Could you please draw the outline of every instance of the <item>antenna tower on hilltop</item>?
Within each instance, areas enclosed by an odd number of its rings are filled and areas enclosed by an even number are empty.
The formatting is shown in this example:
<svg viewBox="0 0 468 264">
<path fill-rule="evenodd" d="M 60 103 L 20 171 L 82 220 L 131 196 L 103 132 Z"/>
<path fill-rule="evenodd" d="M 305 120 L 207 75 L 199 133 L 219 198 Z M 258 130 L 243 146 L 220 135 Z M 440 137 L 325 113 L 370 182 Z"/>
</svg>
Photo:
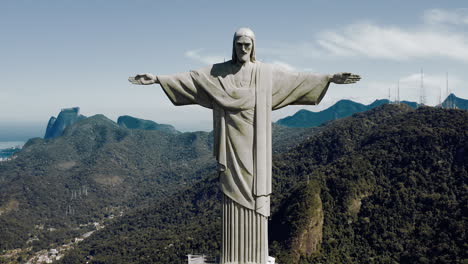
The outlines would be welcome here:
<svg viewBox="0 0 468 264">
<path fill-rule="evenodd" d="M 400 104 L 400 80 L 398 80 L 397 87 L 396 103 L 396 104 Z"/>
<path fill-rule="evenodd" d="M 437 107 L 442 107 L 442 88 L 439 88 L 438 102 Z"/>
<path fill-rule="evenodd" d="M 450 96 L 451 92 L 449 88 L 448 72 L 446 72 L 446 105 L 445 107 L 449 109 L 454 108 L 454 104 L 451 99 Z"/>
<path fill-rule="evenodd" d="M 424 77 L 423 70 L 421 67 L 421 76 L 420 93 L 420 105 L 425 105 L 426 101 L 425 95 L 424 82 Z"/>
<path fill-rule="evenodd" d="M 449 87 L 448 76 L 448 72 L 446 72 L 446 92 L 447 98 L 450 94 Z"/>
<path fill-rule="evenodd" d="M 388 91 L 388 100 L 390 104 L 392 103 L 391 98 L 391 89 L 389 86 Z"/>
</svg>

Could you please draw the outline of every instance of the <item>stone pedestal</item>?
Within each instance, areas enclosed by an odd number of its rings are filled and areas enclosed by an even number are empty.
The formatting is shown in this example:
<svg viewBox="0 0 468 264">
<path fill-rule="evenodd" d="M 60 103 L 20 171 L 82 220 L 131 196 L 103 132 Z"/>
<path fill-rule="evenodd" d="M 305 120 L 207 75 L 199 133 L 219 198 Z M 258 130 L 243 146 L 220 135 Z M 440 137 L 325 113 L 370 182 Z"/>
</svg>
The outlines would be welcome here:
<svg viewBox="0 0 468 264">
<path fill-rule="evenodd" d="M 212 257 L 205 255 L 194 255 L 191 254 L 187 255 L 188 264 L 219 264 L 219 261 Z M 275 264 L 275 258 L 269 256 L 267 260 L 267 264 Z"/>
</svg>

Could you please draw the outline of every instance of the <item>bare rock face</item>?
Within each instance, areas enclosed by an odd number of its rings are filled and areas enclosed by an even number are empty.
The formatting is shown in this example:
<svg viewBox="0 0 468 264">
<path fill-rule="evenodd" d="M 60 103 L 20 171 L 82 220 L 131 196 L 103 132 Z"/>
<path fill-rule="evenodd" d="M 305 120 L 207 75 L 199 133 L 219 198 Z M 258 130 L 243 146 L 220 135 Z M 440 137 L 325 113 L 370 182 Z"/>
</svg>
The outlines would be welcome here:
<svg viewBox="0 0 468 264">
<path fill-rule="evenodd" d="M 87 118 L 79 113 L 80 109 L 79 107 L 74 107 L 72 108 L 68 108 L 62 109 L 57 118 L 51 117 L 48 123 L 46 131 L 44 138 L 45 139 L 55 138 L 61 136 L 66 128 L 83 119 Z"/>
<path fill-rule="evenodd" d="M 279 263 L 299 263 L 300 258 L 310 256 L 320 251 L 323 235 L 324 213 L 320 193 L 321 191 L 318 182 L 310 182 L 299 187 L 292 191 L 292 195 L 285 200 L 279 210 L 272 216 L 271 230 L 272 244 L 279 247 L 284 252 L 289 252 L 285 255 L 280 256 Z"/>
<path fill-rule="evenodd" d="M 324 214 L 322 206 L 322 202 L 319 193 L 316 193 L 313 198 L 312 204 L 316 205 L 309 211 L 308 221 L 307 225 L 299 235 L 294 239 L 292 248 L 297 258 L 301 256 L 309 256 L 314 253 L 318 252 L 320 249 L 323 236 L 323 232 Z"/>
</svg>

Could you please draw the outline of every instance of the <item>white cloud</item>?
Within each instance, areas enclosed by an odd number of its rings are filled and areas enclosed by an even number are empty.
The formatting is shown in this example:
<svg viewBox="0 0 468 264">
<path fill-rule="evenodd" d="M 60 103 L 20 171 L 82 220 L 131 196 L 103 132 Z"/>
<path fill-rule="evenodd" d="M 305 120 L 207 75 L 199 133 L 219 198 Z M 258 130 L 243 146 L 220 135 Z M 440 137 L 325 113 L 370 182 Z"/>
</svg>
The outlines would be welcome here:
<svg viewBox="0 0 468 264">
<path fill-rule="evenodd" d="M 268 56 L 272 56 L 273 58 L 277 58 L 283 61 L 293 58 L 297 57 L 298 53 L 301 57 L 310 58 L 316 58 L 321 56 L 323 54 L 317 49 L 317 45 L 311 43 L 304 42 L 300 43 L 272 43 L 270 47 L 261 47 L 257 48 L 257 53 Z"/>
<path fill-rule="evenodd" d="M 448 10 L 440 9 L 431 9 L 424 12 L 423 18 L 426 23 L 431 24 L 447 24 L 464 25 L 468 25 L 468 8 L 461 8 L 459 9 Z"/>
<path fill-rule="evenodd" d="M 222 62 L 226 59 L 221 56 L 213 55 L 203 55 L 200 53 L 204 50 L 200 49 L 197 49 L 199 50 L 190 50 L 185 53 L 185 56 L 199 61 L 205 64 L 213 64 Z"/>
<path fill-rule="evenodd" d="M 258 49 L 259 53 L 267 57 L 268 61 L 278 60 L 285 62 L 295 61 L 299 58 L 325 59 L 330 56 L 345 57 L 359 57 L 398 61 L 403 61 L 415 59 L 449 59 L 468 63 L 468 36 L 462 28 L 453 25 L 468 25 L 468 9 L 454 9 L 450 10 L 438 9 L 430 9 L 423 13 L 421 25 L 410 27 L 381 25 L 371 22 L 352 23 L 343 28 L 326 30 L 316 34 L 314 42 L 286 43 L 275 43 L 271 46 Z"/>
<path fill-rule="evenodd" d="M 372 58 L 383 59 L 396 60 L 400 61 L 415 58 L 420 58 L 443 57 L 468 62 L 468 39 L 464 34 L 453 32 L 440 32 L 429 28 L 420 30 L 411 30 L 395 27 L 381 26 L 370 23 L 359 23 L 351 25 L 340 31 L 328 31 L 320 33 L 317 41 L 320 46 L 336 56 L 364 56 Z"/>
</svg>

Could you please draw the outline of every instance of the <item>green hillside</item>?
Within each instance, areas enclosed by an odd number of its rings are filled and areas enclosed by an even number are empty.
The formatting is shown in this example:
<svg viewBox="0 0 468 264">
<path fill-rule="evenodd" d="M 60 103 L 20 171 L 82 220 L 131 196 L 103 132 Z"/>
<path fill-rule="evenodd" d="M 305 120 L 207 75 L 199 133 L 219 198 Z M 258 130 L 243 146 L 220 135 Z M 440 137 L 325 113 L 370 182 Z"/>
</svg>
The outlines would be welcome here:
<svg viewBox="0 0 468 264">
<path fill-rule="evenodd" d="M 81 121 L 67 128 L 63 136 L 50 140 L 34 139 L 27 142 L 22 150 L 10 161 L 0 163 L 0 250 L 31 246 L 35 249 L 47 248 L 50 243 L 57 243 L 66 238 L 84 232 L 87 228 L 78 228 L 79 225 L 101 220 L 110 215 L 117 215 L 121 212 L 163 198 L 175 191 L 183 188 L 215 168 L 215 162 L 212 156 L 212 142 L 210 134 L 205 132 L 172 134 L 159 131 L 133 130 L 123 128 L 100 114 Z"/>
<path fill-rule="evenodd" d="M 290 175 L 306 177 L 320 183 L 319 191 L 324 212 L 323 239 L 320 250 L 299 255 L 294 243 L 287 243 L 283 238 L 275 239 L 275 232 L 272 236 L 278 246 L 276 252 L 283 263 L 464 263 L 467 259 L 465 226 L 467 222 L 468 191 L 466 187 L 468 160 L 468 115 L 466 111 L 447 110 L 425 107 L 399 114 L 397 106 L 387 105 L 382 108 L 376 109 L 333 124 L 314 140 L 309 141 L 277 159 L 276 175 L 288 184 Z M 299 262 L 292 262 L 291 255 Z M 291 196 L 299 195 L 294 192 Z"/>
<path fill-rule="evenodd" d="M 156 130 L 160 130 L 175 134 L 180 133 L 173 126 L 165 124 L 159 124 L 155 122 L 150 120 L 146 120 L 133 117 L 126 115 L 122 116 L 120 116 L 117 120 L 117 124 L 122 127 L 132 129 Z"/>
<path fill-rule="evenodd" d="M 465 263 L 468 259 L 465 233 L 467 220 L 468 115 L 466 111 L 422 107 L 415 110 L 403 105 L 383 105 L 372 110 L 333 122 L 312 134 L 300 144 L 274 156 L 274 192 L 270 225 L 270 254 L 278 258 L 280 263 Z M 63 263 L 79 263 L 86 259 L 92 263 L 185 263 L 184 256 L 189 253 L 212 254 L 218 252 L 220 240 L 220 195 L 215 174 L 156 204 L 131 212 L 90 237 L 63 259 Z"/>
<path fill-rule="evenodd" d="M 459 109 L 468 110 L 468 100 L 461 98 L 457 97 L 456 95 L 452 93 L 443 101 L 441 105 L 445 108 L 450 108 Z"/>
<path fill-rule="evenodd" d="M 112 218 L 159 202 L 181 190 L 192 187 L 193 183 L 205 178 L 216 171 L 215 159 L 212 154 L 212 134 L 205 132 L 182 133 L 169 129 L 164 131 L 121 127 L 101 114 L 82 120 L 66 128 L 61 136 L 47 140 L 36 138 L 27 142 L 22 150 L 14 154 L 11 160 L 0 162 L 0 264 L 4 258 L 16 263 L 15 259 L 27 259 L 32 252 L 56 247 L 95 228 L 94 222 L 107 224 Z M 295 145 L 311 133 L 315 129 L 293 129 L 274 125 L 275 152 L 279 153 Z M 19 253 L 12 249 L 23 249 Z M 290 141 L 293 137 L 298 141 Z"/>
</svg>

